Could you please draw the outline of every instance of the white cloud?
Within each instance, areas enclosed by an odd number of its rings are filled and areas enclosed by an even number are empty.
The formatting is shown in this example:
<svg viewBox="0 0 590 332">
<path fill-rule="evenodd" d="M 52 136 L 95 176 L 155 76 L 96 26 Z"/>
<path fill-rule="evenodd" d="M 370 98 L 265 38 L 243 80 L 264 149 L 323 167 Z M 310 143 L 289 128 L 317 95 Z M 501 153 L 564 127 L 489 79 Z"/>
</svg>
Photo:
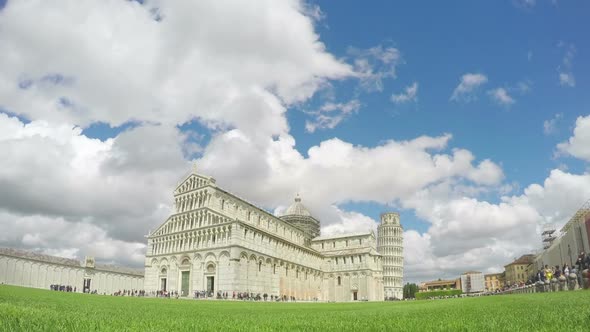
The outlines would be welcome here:
<svg viewBox="0 0 590 332">
<path fill-rule="evenodd" d="M 307 159 L 294 149 L 295 142 L 291 136 L 281 136 L 275 140 L 252 140 L 235 130 L 215 137 L 205 149 L 204 156 L 198 163 L 203 172 L 215 176 L 220 185 L 270 209 L 286 204 L 291 201 L 294 193 L 298 192 L 326 226 L 342 219 L 333 206 L 352 201 L 372 201 L 384 204 L 404 198 L 429 185 L 450 178 L 460 179 L 479 185 L 498 185 L 503 177 L 502 169 L 490 161 L 474 162 L 475 157 L 468 150 L 456 149 L 449 153 L 434 153 L 445 149 L 451 136 L 429 137 L 425 136 L 407 141 L 388 141 L 375 147 L 356 146 L 338 139 L 331 139 L 309 149 Z M 343 191 L 336 188 L 348 188 Z M 259 184 L 253 188 L 252 183 Z"/>
<path fill-rule="evenodd" d="M 391 101 L 397 104 L 409 102 L 417 100 L 418 84 L 419 83 L 415 82 L 413 84 L 405 88 L 405 91 L 400 94 L 395 94 L 391 96 Z"/>
<path fill-rule="evenodd" d="M 525 189 L 521 196 L 502 197 L 501 203 L 495 204 L 464 196 L 455 190 L 456 186 L 446 183 L 430 186 L 418 192 L 412 198 L 401 201 L 403 207 L 413 209 L 417 215 L 431 224 L 427 232 L 422 234 L 412 231 L 404 231 L 406 280 L 419 281 L 434 277 L 454 277 L 469 269 L 475 269 L 487 272 L 501 271 L 503 265 L 509 262 L 515 257 L 539 249 L 541 245 L 540 231 L 545 223 L 562 227 L 576 211 L 590 196 L 590 174 L 575 175 L 557 169 L 552 171 L 542 185 L 532 184 Z"/>
<path fill-rule="evenodd" d="M 16 118 L 0 113 L 0 162 L 3 166 L 0 171 L 0 227 L 9 231 L 0 236 L 0 244 L 41 250 L 45 252 L 82 256 L 90 254 L 103 261 L 117 260 L 121 263 L 141 265 L 140 257 L 145 247 L 143 235 L 150 229 L 154 229 L 170 212 L 170 194 L 175 183 L 188 166 L 181 152 L 184 137 L 175 128 L 148 125 L 132 129 L 104 142 L 83 136 L 79 127 L 53 124 L 40 120 L 25 124 Z"/>
<path fill-rule="evenodd" d="M 557 124 L 563 117 L 563 113 L 556 113 L 553 118 L 544 121 L 543 126 L 543 131 L 545 135 L 549 135 L 554 134 L 557 130 Z"/>
<path fill-rule="evenodd" d="M 348 49 L 348 55 L 353 58 L 354 71 L 356 76 L 360 81 L 360 87 L 369 92 L 378 91 L 383 91 L 383 80 L 388 79 L 392 79 L 396 77 L 396 70 L 397 66 L 403 63 L 401 54 L 398 49 L 391 47 L 385 47 L 379 45 L 374 47 L 366 49 L 360 49 L 352 47 Z"/>
<path fill-rule="evenodd" d="M 30 250 L 39 251 L 45 254 L 77 259 L 81 259 L 85 256 L 93 256 L 103 262 L 114 262 L 140 268 L 145 263 L 145 243 L 141 241 L 127 241 L 117 240 L 103 229 L 89 222 L 74 222 L 67 221 L 60 217 L 55 218 L 38 215 L 23 216 L 0 209 L 0 227 L 11 231 L 1 233 L 0 238 L 1 245 L 16 247 L 24 247 Z"/>
<path fill-rule="evenodd" d="M 560 153 L 566 154 L 586 161 L 590 161 L 590 115 L 583 117 L 578 117 L 576 121 L 576 125 L 574 129 L 573 136 L 569 138 L 568 142 L 563 142 L 558 144 L 557 148 Z"/>
<path fill-rule="evenodd" d="M 310 17 L 303 15 L 310 10 L 301 1 L 259 1 L 251 3 L 231 3 L 181 1 L 169 2 L 149 1 L 142 5 L 134 1 L 107 0 L 98 5 L 82 1 L 65 1 L 8 2 L 2 12 L 0 23 L 0 53 L 4 55 L 0 67 L 0 98 L 3 108 L 31 119 L 42 119 L 72 123 L 83 126 L 99 121 L 116 126 L 131 120 L 157 123 L 178 124 L 197 118 L 211 127 L 228 126 L 266 135 L 280 134 L 288 130 L 285 116 L 285 105 L 306 100 L 329 80 L 354 76 L 352 68 L 325 51 L 325 47 L 319 40 Z M 155 21 L 150 10 L 156 7 L 163 20 Z M 290 22 L 281 29 L 276 29 L 276 22 Z M 255 125 L 251 118 L 260 119 Z"/>
<path fill-rule="evenodd" d="M 318 129 L 333 129 L 345 119 L 351 115 L 358 112 L 361 106 L 360 100 L 355 99 L 345 103 L 338 103 L 328 102 L 315 111 L 305 112 L 315 118 L 311 121 L 306 121 L 305 129 L 309 132 L 313 132 Z"/>
<path fill-rule="evenodd" d="M 516 202 L 520 204 L 527 204 L 533 207 L 543 218 L 539 224 L 554 224 L 560 227 L 564 225 L 584 202 L 590 199 L 590 174 L 586 173 L 578 174 L 569 173 L 558 169 L 550 170 L 549 176 L 544 181 L 542 185 L 538 184 L 532 184 L 525 188 L 523 195 L 504 200 L 508 202 Z"/>
<path fill-rule="evenodd" d="M 573 62 L 576 52 L 576 47 L 572 44 L 567 44 L 560 42 L 558 46 L 561 49 L 565 49 L 565 53 L 563 57 L 562 62 L 557 68 L 560 85 L 564 86 L 575 87 L 576 83 L 575 78 L 573 74 Z"/>
<path fill-rule="evenodd" d="M 575 83 L 575 78 L 571 72 L 559 72 L 559 79 L 560 85 L 564 86 L 575 87 L 576 81 Z"/>
<path fill-rule="evenodd" d="M 513 3 L 516 7 L 524 9 L 530 9 L 536 6 L 536 0 L 513 0 Z"/>
<path fill-rule="evenodd" d="M 461 78 L 460 84 L 454 89 L 453 93 L 450 98 L 450 100 L 455 101 L 465 101 L 467 102 L 477 98 L 474 93 L 478 87 L 486 83 L 488 80 L 486 76 L 482 74 L 478 73 L 465 73 Z"/>
<path fill-rule="evenodd" d="M 343 211 L 334 206 L 334 208 L 340 217 L 338 222 L 322 227 L 322 233 L 325 234 L 334 234 L 332 235 L 340 234 L 361 232 L 373 230 L 377 236 L 377 231 L 376 231 L 378 224 L 371 218 L 359 213 L 350 211 Z"/>
<path fill-rule="evenodd" d="M 516 84 L 516 88 L 512 90 L 515 90 L 521 94 L 525 94 L 531 91 L 532 89 L 532 85 L 533 83 L 529 80 L 525 80 L 521 81 Z"/>
<path fill-rule="evenodd" d="M 126 240 L 143 241 L 137 230 L 156 226 L 169 211 L 169 194 L 179 175 L 186 171 L 188 164 L 182 153 L 183 136 L 174 128 L 159 126 L 137 127 L 105 142 L 82 135 L 80 128 L 69 125 L 55 125 L 42 121 L 34 121 L 26 125 L 15 118 L 0 113 L 0 147 L 3 152 L 0 156 L 0 162 L 3 166 L 0 170 L 0 209 L 23 215 L 44 215 L 69 221 L 82 220 L 96 224 L 113 236 Z"/>
<path fill-rule="evenodd" d="M 426 233 L 421 234 L 415 231 L 404 231 L 406 280 L 420 281 L 436 277 L 454 277 L 468 269 L 475 269 L 487 272 L 502 271 L 502 266 L 516 257 L 540 248 L 541 244 L 540 232 L 545 224 L 555 225 L 558 229 L 566 223 L 582 204 L 590 198 L 590 175 L 586 172 L 582 174 L 569 173 L 564 169 L 553 169 L 541 184 L 532 184 L 526 187 L 520 195 L 502 197 L 500 203 L 493 204 L 476 198 L 469 190 L 447 181 L 427 186 L 412 197 L 400 200 L 403 207 L 413 209 L 418 216 L 432 224 Z M 578 118 L 573 136 L 568 142 L 560 144 L 559 148 L 577 157 L 589 161 L 590 152 L 582 134 L 589 131 L 590 116 Z M 438 271 L 435 276 L 431 271 Z"/>
<path fill-rule="evenodd" d="M 488 91 L 488 93 L 492 99 L 493 100 L 497 103 L 503 106 L 509 106 L 515 103 L 515 100 L 509 95 L 507 90 L 501 87 Z"/>
</svg>

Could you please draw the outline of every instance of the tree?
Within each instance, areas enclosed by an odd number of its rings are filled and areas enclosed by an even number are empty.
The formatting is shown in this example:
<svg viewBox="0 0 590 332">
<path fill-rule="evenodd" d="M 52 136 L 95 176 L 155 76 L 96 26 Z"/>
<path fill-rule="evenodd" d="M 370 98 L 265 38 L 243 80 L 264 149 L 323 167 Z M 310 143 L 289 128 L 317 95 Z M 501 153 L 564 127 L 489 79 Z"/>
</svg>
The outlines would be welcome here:
<svg viewBox="0 0 590 332">
<path fill-rule="evenodd" d="M 403 295 L 405 299 L 415 298 L 415 294 L 416 294 L 418 290 L 418 286 L 416 284 L 412 283 L 413 284 L 407 283 L 403 288 Z"/>
</svg>

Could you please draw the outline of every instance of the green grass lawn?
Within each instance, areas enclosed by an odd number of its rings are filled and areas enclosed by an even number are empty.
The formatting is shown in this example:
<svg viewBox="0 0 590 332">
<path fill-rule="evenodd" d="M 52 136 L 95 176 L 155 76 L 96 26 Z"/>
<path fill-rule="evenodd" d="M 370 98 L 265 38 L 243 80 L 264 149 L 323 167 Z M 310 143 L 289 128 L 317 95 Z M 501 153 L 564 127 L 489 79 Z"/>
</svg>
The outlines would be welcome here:
<svg viewBox="0 0 590 332">
<path fill-rule="evenodd" d="M 440 331 L 590 331 L 590 291 L 563 292 L 559 293 L 515 295 L 458 299 L 379 303 L 272 303 L 180 300 L 105 296 L 55 292 L 2 285 L 0 289 L 0 331 L 238 331 L 348 331 Z"/>
</svg>

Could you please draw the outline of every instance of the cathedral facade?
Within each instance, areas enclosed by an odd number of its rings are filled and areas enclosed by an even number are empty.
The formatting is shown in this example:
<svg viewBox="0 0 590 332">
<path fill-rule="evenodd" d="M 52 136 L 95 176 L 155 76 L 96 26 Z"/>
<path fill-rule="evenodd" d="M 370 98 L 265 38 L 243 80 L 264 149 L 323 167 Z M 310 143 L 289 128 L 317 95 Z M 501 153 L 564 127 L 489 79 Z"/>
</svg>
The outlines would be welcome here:
<svg viewBox="0 0 590 332">
<path fill-rule="evenodd" d="M 392 281 L 389 293 L 401 300 L 401 288 L 394 294 L 403 276 L 403 270 L 394 276 L 387 275 L 390 262 L 403 262 L 403 250 L 393 250 L 391 243 L 401 244 L 388 238 L 387 253 L 378 253 L 378 240 L 372 231 L 361 233 L 327 236 L 320 236 L 320 222 L 313 217 L 298 197 L 282 216 L 278 217 L 218 187 L 214 178 L 198 174 L 193 171 L 178 186 L 174 192 L 175 212 L 157 229 L 148 235 L 148 245 L 146 254 L 144 287 L 146 291 L 166 290 L 190 297 L 196 292 L 205 292 L 210 295 L 226 292 L 230 297 L 235 293 L 249 293 L 302 300 L 337 301 L 381 301 L 387 296 L 384 281 Z M 381 221 L 391 223 L 391 214 L 384 214 Z M 396 222 L 399 227 L 399 215 Z"/>
</svg>

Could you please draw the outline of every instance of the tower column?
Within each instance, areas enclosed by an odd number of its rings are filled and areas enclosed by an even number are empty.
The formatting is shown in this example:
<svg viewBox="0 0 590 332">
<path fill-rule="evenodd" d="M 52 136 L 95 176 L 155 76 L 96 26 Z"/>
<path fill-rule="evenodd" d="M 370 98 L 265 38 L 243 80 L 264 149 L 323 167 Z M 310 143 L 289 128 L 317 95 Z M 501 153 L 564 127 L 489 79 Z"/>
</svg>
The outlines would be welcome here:
<svg viewBox="0 0 590 332">
<path fill-rule="evenodd" d="M 384 298 L 388 299 L 393 298 L 402 299 L 403 295 L 403 229 L 400 222 L 400 218 L 398 213 L 385 213 L 381 215 L 381 223 L 378 227 L 378 251 L 382 256 Z"/>
</svg>

